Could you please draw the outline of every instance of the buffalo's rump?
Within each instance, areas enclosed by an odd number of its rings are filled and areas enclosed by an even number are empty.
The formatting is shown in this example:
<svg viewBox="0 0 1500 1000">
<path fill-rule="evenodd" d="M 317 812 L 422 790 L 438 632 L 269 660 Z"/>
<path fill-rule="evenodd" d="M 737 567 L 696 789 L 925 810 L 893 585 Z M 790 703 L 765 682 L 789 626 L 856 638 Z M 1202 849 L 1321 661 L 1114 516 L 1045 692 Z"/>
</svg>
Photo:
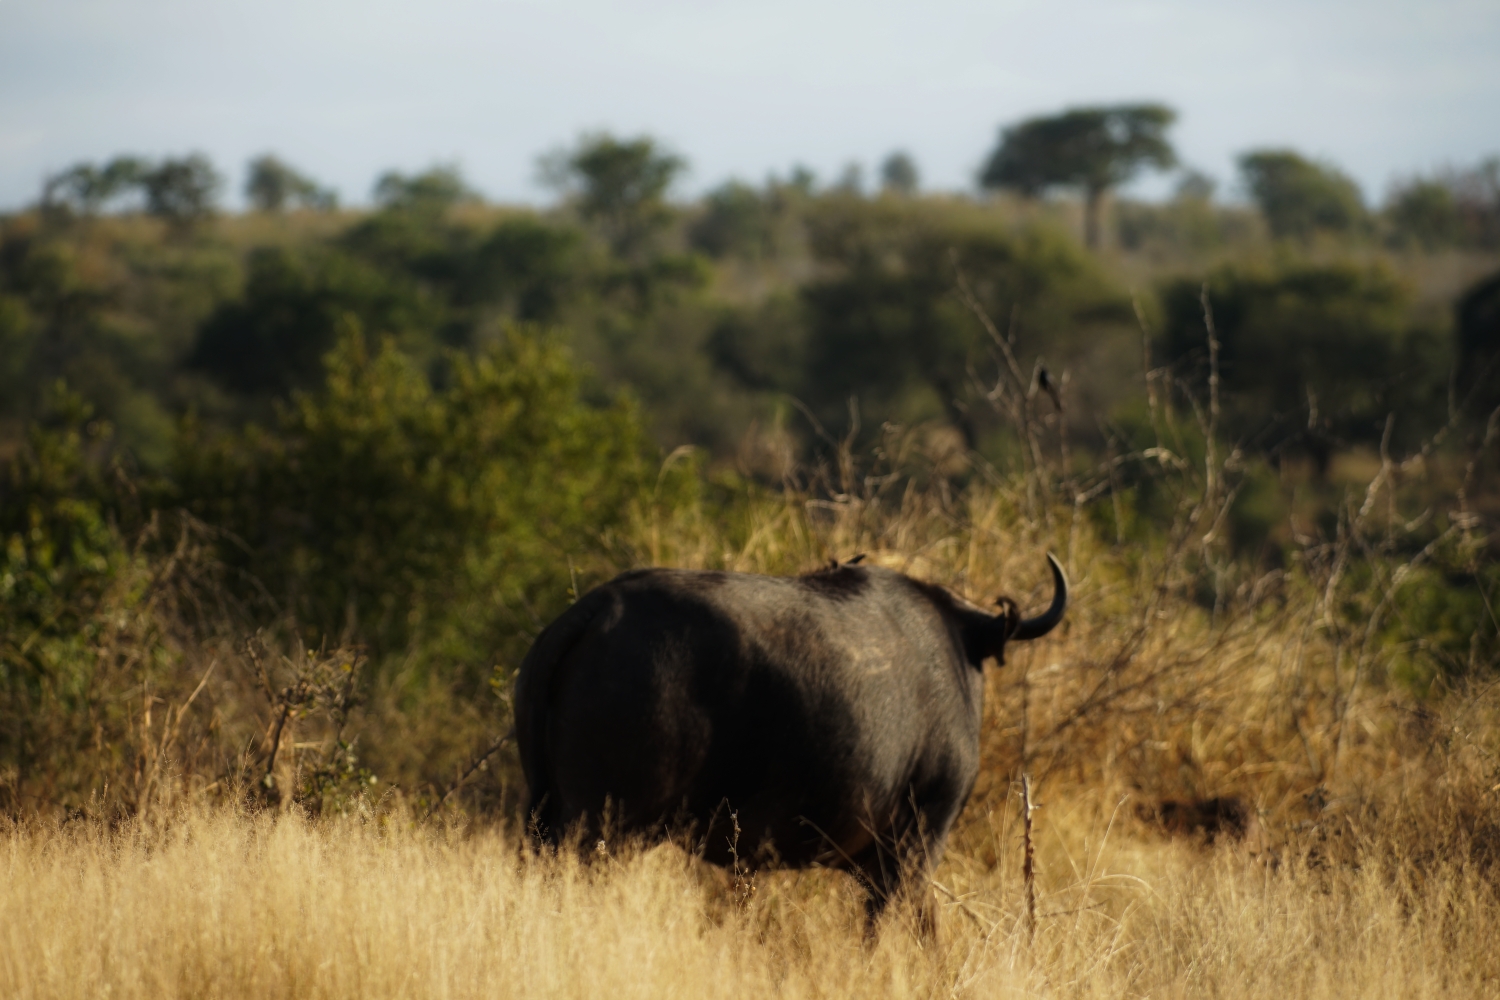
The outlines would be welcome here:
<svg viewBox="0 0 1500 1000">
<path fill-rule="evenodd" d="M 734 820 L 739 825 L 738 856 L 793 865 L 847 863 L 872 841 L 916 821 L 945 830 L 971 789 L 976 772 L 980 672 L 965 664 L 940 614 L 907 578 L 881 569 L 848 568 L 796 579 L 660 570 L 629 573 L 592 592 L 550 627 L 567 634 L 565 649 L 539 638 L 536 650 L 555 653 L 555 663 L 523 665 L 532 701 L 530 733 L 522 731 L 521 750 L 542 822 L 556 832 L 583 820 L 591 832 L 691 828 L 710 860 L 728 860 Z"/>
</svg>

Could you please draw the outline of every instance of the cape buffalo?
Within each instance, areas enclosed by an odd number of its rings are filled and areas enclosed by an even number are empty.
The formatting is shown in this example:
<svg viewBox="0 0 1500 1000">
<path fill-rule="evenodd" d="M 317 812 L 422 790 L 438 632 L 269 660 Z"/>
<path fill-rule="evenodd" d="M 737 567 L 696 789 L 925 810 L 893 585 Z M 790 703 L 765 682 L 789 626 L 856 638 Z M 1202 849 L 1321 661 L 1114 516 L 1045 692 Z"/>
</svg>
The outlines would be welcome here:
<svg viewBox="0 0 1500 1000">
<path fill-rule="evenodd" d="M 1040 638 L 1060 623 L 1069 589 L 1061 565 L 1048 555 L 1055 588 L 1050 609 L 1025 620 L 1008 598 L 991 614 L 944 589 L 887 569 L 846 563 L 794 578 L 664 569 L 630 571 L 587 593 L 541 633 L 519 669 L 515 705 L 517 742 L 536 830 L 554 844 L 572 828 L 592 838 L 612 833 L 656 835 L 690 826 L 707 859 L 718 864 L 845 867 L 867 887 L 870 926 L 907 877 L 934 865 L 978 775 L 984 661 L 1003 662 L 1006 641 Z"/>
</svg>

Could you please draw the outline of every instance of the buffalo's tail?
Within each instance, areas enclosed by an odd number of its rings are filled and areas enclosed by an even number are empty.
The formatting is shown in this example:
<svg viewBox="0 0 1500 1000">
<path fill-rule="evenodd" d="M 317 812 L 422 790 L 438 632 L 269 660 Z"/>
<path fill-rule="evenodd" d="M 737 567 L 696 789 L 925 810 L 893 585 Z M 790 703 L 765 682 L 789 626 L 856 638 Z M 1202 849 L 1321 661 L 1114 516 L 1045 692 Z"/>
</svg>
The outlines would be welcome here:
<svg viewBox="0 0 1500 1000">
<path fill-rule="evenodd" d="M 607 586 L 588 592 L 542 631 L 524 658 L 517 676 L 514 704 L 517 745 L 524 775 L 528 786 L 528 820 L 536 834 L 554 842 L 563 832 L 552 818 L 560 804 L 553 793 L 551 764 L 548 758 L 549 722 L 556 673 L 560 664 L 611 600 Z"/>
</svg>

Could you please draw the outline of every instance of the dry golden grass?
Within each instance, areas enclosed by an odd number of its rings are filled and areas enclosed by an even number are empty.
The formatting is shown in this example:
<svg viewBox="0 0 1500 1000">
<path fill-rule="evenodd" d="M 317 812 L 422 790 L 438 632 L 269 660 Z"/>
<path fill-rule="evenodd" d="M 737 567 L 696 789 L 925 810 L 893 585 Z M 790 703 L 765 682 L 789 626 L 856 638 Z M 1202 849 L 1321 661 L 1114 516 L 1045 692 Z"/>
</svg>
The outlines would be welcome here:
<svg viewBox="0 0 1500 1000">
<path fill-rule="evenodd" d="M 972 817 L 966 853 L 941 866 L 936 877 L 949 891 L 941 942 L 923 944 L 896 913 L 872 947 L 862 942 L 860 909 L 846 880 L 831 873 L 763 877 L 751 905 L 738 909 L 726 884 L 675 848 L 663 847 L 591 863 L 530 856 L 507 831 L 433 831 L 394 821 L 307 821 L 208 809 L 190 810 L 162 828 L 132 824 L 117 830 L 17 828 L 6 833 L 0 854 L 0 994 L 13 998 L 350 997 L 992 996 L 1001 995 L 1294 997 L 1493 996 L 1500 987 L 1500 961 L 1487 940 L 1500 915 L 1492 881 L 1459 865 L 1437 864 L 1416 880 L 1376 863 L 1318 871 L 1293 861 L 1272 869 L 1235 848 L 1209 849 L 1149 841 L 1109 823 L 1110 803 L 1088 796 L 1050 801 L 1038 826 L 1042 867 L 1037 934 L 1026 934 L 1015 832 L 997 816 Z"/>
<path fill-rule="evenodd" d="M 943 925 L 939 941 L 924 941 L 901 910 L 888 917 L 875 944 L 863 941 L 862 910 L 850 879 L 836 872 L 761 873 L 746 907 L 725 875 L 674 846 L 618 849 L 612 857 L 534 856 L 507 820 L 422 822 L 420 804 L 391 792 L 321 818 L 223 804 L 222 789 L 185 790 L 129 821 L 19 822 L 4 832 L 0 856 L 0 996 L 21 998 L 631 996 L 1476 996 L 1500 995 L 1500 956 L 1488 942 L 1500 919 L 1500 691 L 1480 687 L 1425 705 L 1380 681 L 1378 657 L 1361 667 L 1357 631 L 1338 627 L 1306 579 L 1233 578 L 1218 613 L 1180 591 L 1191 574 L 1170 547 L 1105 546 L 1063 508 L 1026 518 L 1021 487 L 947 497 L 916 491 L 809 502 L 795 494 L 746 506 L 737 525 L 678 508 L 639 526 L 642 560 L 783 572 L 856 551 L 982 597 L 1006 589 L 1030 605 L 1045 598 L 1041 551 L 1065 554 L 1078 593 L 1062 635 L 1019 648 L 989 677 L 984 775 L 934 876 Z M 1244 841 L 1171 838 L 1140 815 L 1162 799 L 1234 795 L 1249 804 L 1258 827 Z M 1015 779 L 1024 771 L 1037 779 L 1038 926 L 1026 920 Z"/>
</svg>

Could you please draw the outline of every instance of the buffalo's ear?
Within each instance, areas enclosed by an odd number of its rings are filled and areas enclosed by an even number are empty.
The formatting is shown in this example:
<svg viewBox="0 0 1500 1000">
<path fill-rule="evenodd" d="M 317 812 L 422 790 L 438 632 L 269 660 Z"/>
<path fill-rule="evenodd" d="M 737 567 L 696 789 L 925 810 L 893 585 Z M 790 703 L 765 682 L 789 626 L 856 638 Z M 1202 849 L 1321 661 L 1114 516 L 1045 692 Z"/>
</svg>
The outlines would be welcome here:
<svg viewBox="0 0 1500 1000">
<path fill-rule="evenodd" d="M 1019 606 L 1012 598 L 1002 595 L 996 599 L 995 604 L 1000 610 L 993 620 L 986 652 L 996 660 L 997 666 L 1005 666 L 1005 649 L 1007 641 L 1014 636 L 1022 620 Z"/>
<path fill-rule="evenodd" d="M 997 618 L 1004 640 L 1008 640 L 1014 636 L 1022 621 L 1022 616 L 1017 602 L 1008 596 L 1003 595 L 996 598 L 995 605 L 1001 609 Z"/>
</svg>

